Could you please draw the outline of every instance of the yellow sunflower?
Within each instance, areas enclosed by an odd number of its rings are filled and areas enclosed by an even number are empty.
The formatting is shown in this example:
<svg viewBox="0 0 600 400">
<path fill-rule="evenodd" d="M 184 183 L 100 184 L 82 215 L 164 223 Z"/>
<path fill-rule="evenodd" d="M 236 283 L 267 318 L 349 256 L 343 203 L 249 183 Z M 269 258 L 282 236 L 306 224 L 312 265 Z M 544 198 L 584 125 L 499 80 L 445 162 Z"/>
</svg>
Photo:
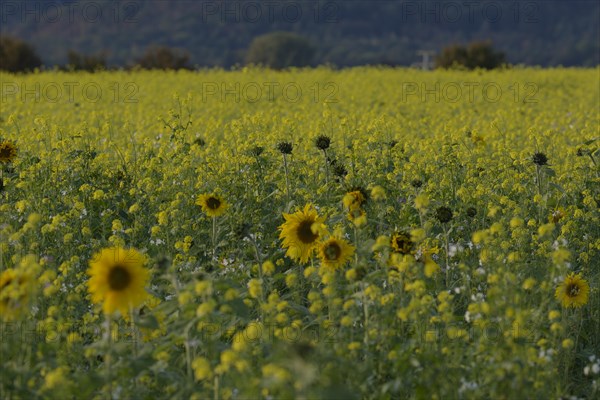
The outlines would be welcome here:
<svg viewBox="0 0 600 400">
<path fill-rule="evenodd" d="M 88 273 L 91 277 L 88 283 L 88 289 L 92 297 L 92 302 L 97 304 L 102 303 L 105 314 L 111 314 L 118 309 L 123 316 L 129 313 L 130 308 L 136 307 L 143 303 L 148 296 L 145 287 L 149 278 L 149 272 L 144 266 L 145 256 L 134 249 L 127 249 L 117 247 L 103 249 L 93 257 L 89 264 Z"/>
<path fill-rule="evenodd" d="M 0 144 L 0 162 L 3 163 L 9 163 L 13 161 L 17 154 L 17 149 L 15 145 L 11 142 L 7 141 L 2 141 Z"/>
<path fill-rule="evenodd" d="M 560 301 L 564 307 L 574 307 L 572 308 L 580 307 L 586 304 L 588 300 L 589 288 L 588 282 L 581 278 L 581 274 L 570 273 L 565 279 L 556 289 L 555 294 L 556 299 Z"/>
<path fill-rule="evenodd" d="M 225 211 L 228 206 L 228 204 L 223 198 L 218 195 L 214 194 L 203 194 L 198 197 L 196 202 L 208 216 L 213 217 L 217 217 L 222 215 Z"/>
<path fill-rule="evenodd" d="M 357 189 L 349 192 L 344 196 L 342 202 L 346 209 L 351 210 L 359 208 L 366 202 L 367 197 L 363 189 Z"/>
<path fill-rule="evenodd" d="M 357 220 L 366 216 L 366 212 L 361 208 L 360 207 L 357 207 L 350 209 L 347 215 L 349 221 L 353 222 Z"/>
<path fill-rule="evenodd" d="M 411 240 L 410 234 L 403 232 L 396 232 L 392 234 L 391 241 L 391 247 L 393 252 L 403 254 L 405 255 L 410 254 L 414 254 L 414 244 Z"/>
<path fill-rule="evenodd" d="M 13 269 L 7 269 L 0 274 L 0 315 L 3 320 L 16 320 L 28 306 L 31 293 L 33 280 L 30 274 Z"/>
<path fill-rule="evenodd" d="M 319 217 L 316 210 L 309 203 L 303 209 L 291 214 L 282 213 L 286 222 L 279 227 L 281 231 L 280 238 L 283 239 L 283 247 L 288 249 L 285 255 L 304 264 L 308 261 L 318 243 L 322 229 L 322 225 L 325 219 L 324 217 Z"/>
<path fill-rule="evenodd" d="M 346 240 L 334 237 L 330 237 L 327 241 L 320 243 L 318 250 L 318 255 L 324 268 L 334 271 L 341 269 L 352 257 L 355 251 L 355 247 L 349 244 Z"/>
</svg>

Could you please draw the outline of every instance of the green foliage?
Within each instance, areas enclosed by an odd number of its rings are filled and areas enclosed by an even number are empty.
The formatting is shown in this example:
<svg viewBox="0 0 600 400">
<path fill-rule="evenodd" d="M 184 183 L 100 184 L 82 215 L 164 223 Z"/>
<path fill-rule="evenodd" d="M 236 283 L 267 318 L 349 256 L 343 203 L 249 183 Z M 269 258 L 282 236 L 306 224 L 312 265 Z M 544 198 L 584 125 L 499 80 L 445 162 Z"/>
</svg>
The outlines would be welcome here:
<svg viewBox="0 0 600 400">
<path fill-rule="evenodd" d="M 7 36 L 2 36 L 0 39 L 0 70 L 5 70 L 11 72 L 17 72 L 30 71 L 41 66 L 42 64 L 41 60 L 38 56 L 33 47 L 25 42 L 15 38 Z"/>
<path fill-rule="evenodd" d="M 106 52 L 101 52 L 97 54 L 89 55 L 81 54 L 74 50 L 69 50 L 67 55 L 68 61 L 66 69 L 76 71 L 81 70 L 91 72 L 106 69 L 107 64 L 106 60 L 107 56 Z"/>
<path fill-rule="evenodd" d="M 189 62 L 190 56 L 187 51 L 180 49 L 174 49 L 164 46 L 149 46 L 141 57 L 136 60 L 136 65 L 144 69 L 160 69 L 165 70 L 174 69 L 172 70 L 186 69 L 190 68 Z"/>
<path fill-rule="evenodd" d="M 287 32 L 274 32 L 255 38 L 252 42 L 246 56 L 247 63 L 261 65 L 275 69 L 281 69 L 289 67 L 302 67 L 310 65 L 314 55 L 315 49 L 308 40 L 299 35 Z"/>
<path fill-rule="evenodd" d="M 473 42 L 466 47 L 461 45 L 452 45 L 443 49 L 442 53 L 436 58 L 436 66 L 440 68 L 449 68 L 459 66 L 465 67 L 469 69 L 483 68 L 488 70 L 500 67 L 505 61 L 505 54 L 494 50 L 491 42 Z"/>
</svg>

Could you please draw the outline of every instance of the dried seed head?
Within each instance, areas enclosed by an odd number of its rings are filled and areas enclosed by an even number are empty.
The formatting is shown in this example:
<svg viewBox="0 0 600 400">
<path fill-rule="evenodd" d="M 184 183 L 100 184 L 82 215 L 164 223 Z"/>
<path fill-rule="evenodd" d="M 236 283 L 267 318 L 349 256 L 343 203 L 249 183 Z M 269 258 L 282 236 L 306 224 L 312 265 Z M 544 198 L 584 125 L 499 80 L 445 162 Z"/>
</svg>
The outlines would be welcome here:
<svg viewBox="0 0 600 400">
<path fill-rule="evenodd" d="M 547 165 L 548 161 L 548 160 L 547 156 L 544 153 L 538 152 L 533 155 L 532 160 L 536 165 L 540 166 Z"/>
<path fill-rule="evenodd" d="M 438 208 L 437 209 L 435 215 L 438 220 L 442 223 L 446 223 L 450 221 L 453 217 L 453 213 L 451 209 L 448 207 L 443 206 Z"/>
<path fill-rule="evenodd" d="M 288 142 L 279 142 L 277 145 L 277 149 L 283 154 L 291 154 L 293 149 L 293 147 L 292 143 Z"/>
<path fill-rule="evenodd" d="M 419 188 L 422 187 L 423 183 L 420 179 L 415 179 L 411 181 L 411 186 L 415 188 Z"/>
<path fill-rule="evenodd" d="M 258 157 L 263 153 L 264 149 L 262 146 L 256 146 L 251 149 L 250 150 L 250 154 L 255 157 Z"/>
<path fill-rule="evenodd" d="M 477 215 L 477 211 L 476 208 L 472 207 L 468 207 L 470 208 L 467 208 L 466 213 L 468 217 L 473 218 Z"/>
<path fill-rule="evenodd" d="M 345 177 L 348 173 L 348 172 L 344 165 L 343 165 L 339 163 L 335 163 L 333 167 L 333 173 L 336 177 L 341 178 Z"/>
<path fill-rule="evenodd" d="M 329 148 L 331 143 L 331 139 L 328 136 L 324 135 L 319 135 L 315 140 L 315 144 L 317 148 L 321 150 L 325 150 Z"/>
</svg>

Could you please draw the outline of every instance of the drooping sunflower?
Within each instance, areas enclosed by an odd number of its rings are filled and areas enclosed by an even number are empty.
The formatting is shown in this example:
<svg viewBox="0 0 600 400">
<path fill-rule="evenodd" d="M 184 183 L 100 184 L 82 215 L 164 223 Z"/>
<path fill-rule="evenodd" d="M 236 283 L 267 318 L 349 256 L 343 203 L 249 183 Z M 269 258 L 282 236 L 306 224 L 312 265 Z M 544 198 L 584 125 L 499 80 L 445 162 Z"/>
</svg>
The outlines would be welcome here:
<svg viewBox="0 0 600 400">
<path fill-rule="evenodd" d="M 126 249 L 119 247 L 103 249 L 93 257 L 89 264 L 88 273 L 91 277 L 88 282 L 88 290 L 92 297 L 92 302 L 98 304 L 102 303 L 103 312 L 111 314 L 118 309 L 122 315 L 127 315 L 131 308 L 141 305 L 148 296 L 145 287 L 149 278 L 149 272 L 144 266 L 146 260 L 144 255 L 134 249 Z"/>
<path fill-rule="evenodd" d="M 216 194 L 203 194 L 198 197 L 196 204 L 201 206 L 202 210 L 210 217 L 217 217 L 223 215 L 229 204 L 220 196 Z"/>
<path fill-rule="evenodd" d="M 555 294 L 556 299 L 560 301 L 564 307 L 574 307 L 572 308 L 580 307 L 586 304 L 588 300 L 589 288 L 587 281 L 582 278 L 580 274 L 570 273 L 556 289 Z"/>
<path fill-rule="evenodd" d="M 318 255 L 324 268 L 334 271 L 341 269 L 352 257 L 355 251 L 355 247 L 349 244 L 346 240 L 340 238 L 332 237 L 318 245 Z"/>
<path fill-rule="evenodd" d="M 17 148 L 12 142 L 8 141 L 4 141 L 0 142 L 0 162 L 3 163 L 9 163 L 13 161 L 16 157 L 17 153 Z"/>
<path fill-rule="evenodd" d="M 412 242 L 411 237 L 408 233 L 404 232 L 396 232 L 392 234 L 391 241 L 391 247 L 393 252 L 398 253 L 405 255 L 412 254 L 415 252 L 415 244 Z"/>
<path fill-rule="evenodd" d="M 321 235 L 321 226 L 326 219 L 323 217 L 319 217 L 312 205 L 308 204 L 303 209 L 291 214 L 282 213 L 286 222 L 278 228 L 281 230 L 280 237 L 283 241 L 282 246 L 287 249 L 286 255 L 291 258 L 298 261 L 303 264 L 307 262 L 318 244 L 319 239 Z"/>
</svg>

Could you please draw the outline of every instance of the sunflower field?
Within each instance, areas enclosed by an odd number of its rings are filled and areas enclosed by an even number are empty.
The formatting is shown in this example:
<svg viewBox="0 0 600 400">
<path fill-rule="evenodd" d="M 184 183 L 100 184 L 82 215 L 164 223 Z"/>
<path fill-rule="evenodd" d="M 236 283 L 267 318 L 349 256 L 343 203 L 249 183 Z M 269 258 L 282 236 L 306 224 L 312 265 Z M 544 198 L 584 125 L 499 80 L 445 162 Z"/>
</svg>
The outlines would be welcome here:
<svg viewBox="0 0 600 400">
<path fill-rule="evenodd" d="M 76 73 L 53 71 L 22 75 L 0 73 L 1 93 L 0 124 L 0 398 L 5 399 L 155 399 L 315 399 L 517 399 L 598 398 L 600 394 L 600 100 L 599 69 L 549 69 L 519 68 L 490 71 L 426 71 L 369 67 L 335 70 L 322 67 L 278 72 L 261 69 Z"/>
</svg>

